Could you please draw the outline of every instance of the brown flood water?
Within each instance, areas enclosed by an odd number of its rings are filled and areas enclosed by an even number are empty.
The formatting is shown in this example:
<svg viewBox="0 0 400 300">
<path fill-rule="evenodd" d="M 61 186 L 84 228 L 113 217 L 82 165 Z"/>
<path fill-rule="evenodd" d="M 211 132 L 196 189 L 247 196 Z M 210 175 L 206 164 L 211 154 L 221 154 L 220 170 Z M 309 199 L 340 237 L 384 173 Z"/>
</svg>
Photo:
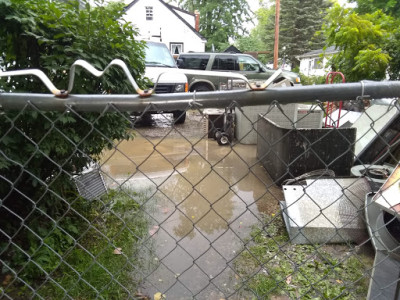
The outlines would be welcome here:
<svg viewBox="0 0 400 300">
<path fill-rule="evenodd" d="M 153 262 L 143 272 L 144 281 L 141 292 L 152 297 L 157 292 L 165 293 L 168 299 L 217 299 L 226 298 L 238 289 L 239 277 L 233 272 L 233 261 L 240 252 L 253 226 L 261 223 L 261 213 L 271 214 L 279 211 L 278 201 L 282 199 L 281 190 L 275 187 L 261 165 L 256 162 L 256 147 L 252 145 L 244 145 L 238 144 L 233 147 L 221 147 L 213 140 L 202 139 L 189 141 L 183 138 L 151 139 L 137 137 L 132 141 L 125 141 L 119 144 L 116 149 L 105 154 L 102 164 L 108 186 L 112 189 L 122 185 L 146 194 L 149 200 L 142 206 L 150 218 L 149 243 L 154 250 L 148 259 Z M 229 299 L 248 298 L 237 295 Z"/>
</svg>

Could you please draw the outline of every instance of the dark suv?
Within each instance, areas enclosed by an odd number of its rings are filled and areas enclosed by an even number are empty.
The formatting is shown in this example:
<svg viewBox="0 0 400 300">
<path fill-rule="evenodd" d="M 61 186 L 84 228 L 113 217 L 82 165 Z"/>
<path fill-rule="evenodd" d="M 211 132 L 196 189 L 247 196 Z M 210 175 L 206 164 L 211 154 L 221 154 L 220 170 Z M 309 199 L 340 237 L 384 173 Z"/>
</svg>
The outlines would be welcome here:
<svg viewBox="0 0 400 300">
<path fill-rule="evenodd" d="M 244 54 L 222 53 L 184 53 L 179 55 L 177 63 L 179 68 L 184 69 L 191 69 L 213 71 L 225 71 L 236 72 L 242 74 L 251 82 L 261 83 L 268 79 L 275 71 L 266 67 L 259 61 L 250 55 Z M 279 81 L 283 79 L 288 79 L 292 85 L 299 84 L 300 82 L 300 78 L 298 74 L 287 71 L 283 71 L 276 81 Z"/>
</svg>

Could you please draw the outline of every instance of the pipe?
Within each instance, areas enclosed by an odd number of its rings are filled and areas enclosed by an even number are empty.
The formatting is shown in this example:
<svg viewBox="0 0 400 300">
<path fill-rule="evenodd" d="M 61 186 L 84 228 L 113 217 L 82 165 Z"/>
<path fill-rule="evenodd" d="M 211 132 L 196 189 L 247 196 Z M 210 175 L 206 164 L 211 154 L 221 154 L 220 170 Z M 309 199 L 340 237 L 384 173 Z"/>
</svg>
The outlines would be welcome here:
<svg viewBox="0 0 400 300">
<path fill-rule="evenodd" d="M 273 68 L 276 70 L 278 68 L 279 48 L 279 35 L 280 11 L 280 0 L 276 0 L 275 15 L 275 29 L 274 48 L 274 59 Z"/>
<path fill-rule="evenodd" d="M 50 94 L 12 93 L 0 93 L 0 104 L 3 110 L 21 110 L 28 102 L 39 109 L 45 111 L 64 111 L 66 106 L 78 111 L 102 111 L 111 104 L 121 111 L 134 111 L 139 112 L 143 111 L 151 105 L 151 110 L 169 111 L 176 110 L 183 110 L 191 108 L 220 108 L 229 107 L 233 101 L 239 106 L 267 105 L 276 101 L 280 104 L 312 102 L 317 101 L 323 102 L 328 101 L 353 100 L 361 97 L 370 99 L 389 98 L 396 98 L 400 96 L 400 81 L 384 81 L 380 82 L 370 81 L 355 83 L 345 83 L 328 85 L 299 86 L 275 88 L 268 88 L 264 90 L 246 90 L 216 91 L 197 93 L 185 93 L 157 94 L 144 98 L 139 95 L 86 95 L 72 94 L 65 98 L 58 98 Z"/>
</svg>

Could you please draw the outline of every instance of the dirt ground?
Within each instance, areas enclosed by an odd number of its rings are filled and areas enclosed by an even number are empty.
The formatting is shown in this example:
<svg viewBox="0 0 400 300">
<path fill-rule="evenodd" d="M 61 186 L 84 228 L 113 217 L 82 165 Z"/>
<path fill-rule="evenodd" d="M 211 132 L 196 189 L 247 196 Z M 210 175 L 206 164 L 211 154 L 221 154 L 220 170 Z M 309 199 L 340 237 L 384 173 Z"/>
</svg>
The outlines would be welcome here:
<svg viewBox="0 0 400 300">
<path fill-rule="evenodd" d="M 179 137 L 180 136 L 187 138 L 202 138 L 206 136 L 206 131 L 205 127 L 206 121 L 205 117 L 202 115 L 200 111 L 191 110 L 187 111 L 186 120 L 184 124 L 174 124 L 172 114 L 155 114 L 151 116 L 151 119 L 142 119 L 138 118 L 133 120 L 134 127 L 141 136 L 149 138 Z"/>
</svg>

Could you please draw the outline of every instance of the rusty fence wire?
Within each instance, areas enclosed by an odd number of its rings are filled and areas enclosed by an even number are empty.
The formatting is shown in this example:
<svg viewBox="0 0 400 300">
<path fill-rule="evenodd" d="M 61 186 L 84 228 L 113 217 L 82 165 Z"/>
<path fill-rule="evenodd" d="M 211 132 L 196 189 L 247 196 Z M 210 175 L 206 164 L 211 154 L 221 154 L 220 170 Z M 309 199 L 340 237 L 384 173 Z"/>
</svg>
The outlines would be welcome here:
<svg viewBox="0 0 400 300">
<path fill-rule="evenodd" d="M 339 115 L 339 108 L 326 117 L 326 103 L 316 100 L 302 104 L 275 101 L 268 105 L 244 106 L 233 101 L 223 110 L 210 100 L 206 105 L 189 107 L 173 114 L 156 114 L 151 103 L 142 111 L 122 112 L 111 102 L 101 111 L 90 112 L 90 102 L 83 113 L 70 105 L 60 112 L 44 111 L 28 100 L 20 110 L 3 110 L 0 115 L 0 299 L 331 299 L 395 299 L 398 290 L 400 228 L 395 202 L 399 199 L 400 113 L 398 99 L 388 99 L 386 103 L 367 101 L 362 97 L 346 102 Z M 156 110 L 164 110 L 161 103 Z"/>
</svg>

